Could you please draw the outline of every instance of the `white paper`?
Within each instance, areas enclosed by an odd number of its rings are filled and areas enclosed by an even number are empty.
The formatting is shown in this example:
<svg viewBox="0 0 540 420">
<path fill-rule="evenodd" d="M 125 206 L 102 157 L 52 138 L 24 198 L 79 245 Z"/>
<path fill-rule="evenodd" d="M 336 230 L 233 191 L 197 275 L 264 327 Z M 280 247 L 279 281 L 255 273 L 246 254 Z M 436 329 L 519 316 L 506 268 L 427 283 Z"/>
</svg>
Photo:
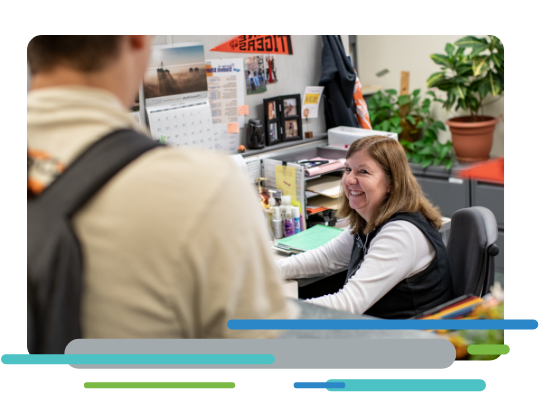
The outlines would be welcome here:
<svg viewBox="0 0 540 420">
<path fill-rule="evenodd" d="M 217 124 L 238 123 L 240 128 L 244 128 L 244 116 L 238 116 L 238 106 L 244 105 L 244 66 L 243 59 L 213 59 L 211 60 L 206 60 L 206 64 L 208 91 L 208 95 L 212 112 L 213 124 Z"/>
<path fill-rule="evenodd" d="M 178 147 L 181 146 L 188 146 L 205 150 L 215 150 L 212 122 L 209 103 L 206 99 L 205 101 L 201 102 L 178 104 L 172 106 L 158 105 L 151 107 L 147 107 L 150 129 L 153 138 L 167 144 Z"/>
<path fill-rule="evenodd" d="M 227 124 L 213 124 L 213 150 L 224 153 L 229 154 L 236 152 L 239 146 L 240 142 L 240 133 L 227 133 Z"/>
<path fill-rule="evenodd" d="M 324 87 L 312 87 L 308 86 L 305 90 L 303 99 L 302 108 L 302 118 L 318 118 L 318 110 L 320 101 Z"/>
</svg>

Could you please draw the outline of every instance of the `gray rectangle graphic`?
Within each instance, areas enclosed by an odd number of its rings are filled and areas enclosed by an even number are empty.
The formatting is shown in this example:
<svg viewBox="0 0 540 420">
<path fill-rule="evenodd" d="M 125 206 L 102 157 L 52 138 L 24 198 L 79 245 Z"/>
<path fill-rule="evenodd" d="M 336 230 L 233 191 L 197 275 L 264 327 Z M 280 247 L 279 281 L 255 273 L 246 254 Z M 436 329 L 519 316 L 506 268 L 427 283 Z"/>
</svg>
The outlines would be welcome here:
<svg viewBox="0 0 540 420">
<path fill-rule="evenodd" d="M 180 369 L 423 369 L 442 369 L 451 366 L 455 359 L 455 350 L 452 344 L 444 339 L 340 339 L 163 339 L 159 340 L 141 339 L 82 339 L 72 341 L 66 348 L 65 354 L 273 354 L 276 361 L 271 365 L 71 365 L 76 368 L 101 369 L 139 369 L 143 368 Z"/>
</svg>

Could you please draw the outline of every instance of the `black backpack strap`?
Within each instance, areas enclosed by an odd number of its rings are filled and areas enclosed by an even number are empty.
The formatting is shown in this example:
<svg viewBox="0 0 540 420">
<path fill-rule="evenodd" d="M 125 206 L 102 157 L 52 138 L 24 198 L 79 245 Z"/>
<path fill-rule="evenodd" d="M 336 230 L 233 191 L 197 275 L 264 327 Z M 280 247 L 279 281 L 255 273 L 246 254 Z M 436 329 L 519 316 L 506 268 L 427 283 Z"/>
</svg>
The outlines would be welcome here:
<svg viewBox="0 0 540 420">
<path fill-rule="evenodd" d="M 48 210 L 69 218 L 79 209 L 109 180 L 119 171 L 142 154 L 160 145 L 147 137 L 133 130 L 121 129 L 107 135 L 93 144 L 85 151 L 55 180 L 38 196 L 31 201 L 39 200 L 41 205 Z"/>
</svg>

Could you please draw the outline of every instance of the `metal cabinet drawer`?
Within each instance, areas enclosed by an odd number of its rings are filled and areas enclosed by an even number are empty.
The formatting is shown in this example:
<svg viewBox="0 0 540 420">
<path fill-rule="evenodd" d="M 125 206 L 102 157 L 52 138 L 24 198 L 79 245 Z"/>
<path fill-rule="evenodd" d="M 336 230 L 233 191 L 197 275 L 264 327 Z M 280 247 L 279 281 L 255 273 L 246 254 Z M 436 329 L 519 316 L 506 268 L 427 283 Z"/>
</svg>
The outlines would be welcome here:
<svg viewBox="0 0 540 420">
<path fill-rule="evenodd" d="M 499 229 L 504 229 L 504 186 L 502 186 L 476 181 L 472 181 L 472 206 L 482 206 L 491 210 L 496 218 Z"/>
<path fill-rule="evenodd" d="M 462 208 L 470 207 L 469 190 L 470 192 L 469 182 L 461 180 L 463 182 L 453 183 L 448 181 L 448 179 L 435 178 L 416 176 L 417 179 L 425 195 L 431 202 L 433 204 L 439 208 L 443 216 L 451 218 L 454 212 Z"/>
</svg>

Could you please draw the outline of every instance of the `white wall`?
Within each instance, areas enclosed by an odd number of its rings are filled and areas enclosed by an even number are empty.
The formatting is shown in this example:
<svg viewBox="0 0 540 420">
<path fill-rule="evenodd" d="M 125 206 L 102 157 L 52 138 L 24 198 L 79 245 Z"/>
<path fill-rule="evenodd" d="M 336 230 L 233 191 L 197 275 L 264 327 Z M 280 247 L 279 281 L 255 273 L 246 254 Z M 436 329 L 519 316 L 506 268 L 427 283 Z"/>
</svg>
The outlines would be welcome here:
<svg viewBox="0 0 540 420">
<path fill-rule="evenodd" d="M 386 90 L 391 88 L 399 90 L 400 84 L 400 71 L 410 71 L 410 91 L 420 88 L 424 94 L 427 90 L 426 81 L 431 74 L 439 71 L 439 67 L 429 58 L 430 54 L 443 53 L 446 42 L 453 43 L 464 35 L 420 36 L 375 36 L 357 35 L 358 70 L 361 82 L 365 85 L 382 85 Z M 492 157 L 504 156 L 504 124 L 503 120 L 504 106 L 504 97 L 496 102 L 484 107 L 484 114 L 500 118 L 496 127 L 494 137 L 494 142 L 491 152 Z M 461 110 L 457 112 L 453 111 L 447 113 L 438 102 L 434 104 L 433 111 L 433 117 L 444 121 L 451 117 L 468 114 Z M 446 142 L 451 136 L 448 129 L 439 136 L 439 141 Z M 379 78 L 375 74 L 384 69 L 388 69 L 389 73 Z M 492 102 L 493 98 L 489 94 L 484 103 Z M 437 95 L 441 98 L 445 97 L 443 92 L 437 90 Z"/>
</svg>

